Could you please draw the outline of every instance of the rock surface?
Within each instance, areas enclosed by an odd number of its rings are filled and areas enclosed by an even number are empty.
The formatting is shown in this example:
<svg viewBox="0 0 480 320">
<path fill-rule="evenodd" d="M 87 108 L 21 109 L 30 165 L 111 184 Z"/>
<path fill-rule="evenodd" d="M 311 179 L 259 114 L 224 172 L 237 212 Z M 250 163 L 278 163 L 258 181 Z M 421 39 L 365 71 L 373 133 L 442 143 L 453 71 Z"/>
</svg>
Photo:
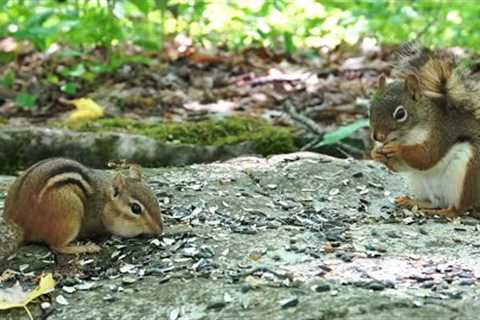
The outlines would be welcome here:
<svg viewBox="0 0 480 320">
<path fill-rule="evenodd" d="M 29 126 L 19 127 L 0 127 L 0 172 L 14 172 L 17 168 L 22 166 L 26 167 L 47 157 L 60 156 L 74 158 L 89 166 L 97 168 L 105 168 L 105 164 L 112 160 L 126 160 L 146 167 L 177 166 L 187 165 L 195 163 L 207 163 L 215 161 L 230 159 L 240 155 L 249 154 L 254 154 L 254 145 L 248 142 L 243 142 L 230 145 L 194 145 L 163 142 L 141 135 L 112 132 L 79 132 L 61 129 Z"/>
<path fill-rule="evenodd" d="M 478 237 L 479 221 L 468 217 L 455 221 L 431 218 L 427 219 L 420 214 L 395 208 L 390 201 L 404 190 L 403 181 L 372 162 L 348 161 L 307 153 L 298 153 L 265 159 L 253 158 L 239 158 L 227 162 L 178 168 L 146 170 L 149 180 L 166 212 L 167 230 L 163 237 L 128 239 L 110 238 L 101 243 L 103 250 L 99 255 L 67 256 L 54 256 L 43 246 L 25 246 L 1 268 L 9 268 L 15 277 L 0 286 L 10 286 L 16 278 L 26 285 L 34 283 L 37 276 L 43 272 L 52 271 L 58 283 L 55 292 L 28 306 L 36 319 L 325 319 L 477 319 L 479 311 L 477 278 L 480 274 L 480 241 Z M 24 309 L 0 312 L 1 319 L 26 319 Z M 4 190 L 13 179 L 7 177 L 0 179 L 0 191 Z"/>
</svg>

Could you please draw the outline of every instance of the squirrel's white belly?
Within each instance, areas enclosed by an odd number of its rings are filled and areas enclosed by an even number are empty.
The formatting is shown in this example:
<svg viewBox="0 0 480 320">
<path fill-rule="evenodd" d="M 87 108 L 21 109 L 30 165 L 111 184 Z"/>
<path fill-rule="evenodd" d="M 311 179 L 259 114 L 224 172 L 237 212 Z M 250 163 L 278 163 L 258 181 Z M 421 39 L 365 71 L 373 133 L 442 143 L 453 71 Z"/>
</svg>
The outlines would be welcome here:
<svg viewBox="0 0 480 320">
<path fill-rule="evenodd" d="M 468 163 L 474 154 L 472 147 L 470 143 L 465 142 L 463 143 L 458 143 L 452 147 L 449 151 L 433 168 L 423 171 L 410 168 L 401 173 L 405 176 L 411 190 L 410 191 L 415 198 L 421 200 L 429 200 L 435 208 L 447 208 L 454 207 L 458 208 L 461 199 Z"/>
</svg>

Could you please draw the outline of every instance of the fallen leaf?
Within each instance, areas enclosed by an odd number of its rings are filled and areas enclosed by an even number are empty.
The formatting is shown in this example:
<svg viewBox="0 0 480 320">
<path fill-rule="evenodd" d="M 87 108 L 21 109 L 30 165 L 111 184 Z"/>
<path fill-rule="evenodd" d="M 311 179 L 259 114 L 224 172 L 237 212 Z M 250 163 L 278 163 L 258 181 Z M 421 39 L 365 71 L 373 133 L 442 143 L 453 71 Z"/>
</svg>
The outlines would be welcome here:
<svg viewBox="0 0 480 320">
<path fill-rule="evenodd" d="M 52 274 L 49 273 L 41 278 L 38 286 L 30 291 L 24 291 L 19 282 L 16 282 L 15 285 L 10 288 L 0 289 L 0 310 L 3 310 L 15 308 L 24 308 L 31 319 L 34 320 L 30 312 L 27 307 L 27 303 L 28 304 L 40 296 L 48 293 L 54 290 L 55 284 Z"/>
<path fill-rule="evenodd" d="M 72 104 L 76 107 L 76 110 L 72 111 L 67 118 L 67 122 L 72 123 L 76 123 L 83 122 L 91 120 L 95 120 L 99 118 L 103 115 L 103 108 L 91 99 L 87 98 L 78 99 L 67 101 Z"/>
</svg>

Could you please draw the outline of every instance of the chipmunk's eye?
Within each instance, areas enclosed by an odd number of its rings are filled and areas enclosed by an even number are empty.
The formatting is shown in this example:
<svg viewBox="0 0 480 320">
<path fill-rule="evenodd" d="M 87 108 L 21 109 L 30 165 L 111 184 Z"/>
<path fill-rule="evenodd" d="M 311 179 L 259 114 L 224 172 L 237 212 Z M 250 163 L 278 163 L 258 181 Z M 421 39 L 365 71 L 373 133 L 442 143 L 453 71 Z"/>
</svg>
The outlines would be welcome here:
<svg viewBox="0 0 480 320">
<path fill-rule="evenodd" d="M 118 188 L 114 187 L 113 188 L 113 197 L 117 197 L 119 193 Z"/>
<path fill-rule="evenodd" d="M 408 113 L 406 109 L 402 106 L 400 105 L 394 110 L 393 115 L 394 119 L 398 121 L 399 122 L 403 122 L 407 119 L 408 115 Z"/>
<path fill-rule="evenodd" d="M 133 202 L 131 203 L 130 204 L 130 208 L 133 214 L 138 215 L 140 215 L 142 213 L 142 209 L 140 205 L 138 203 L 134 202 Z"/>
</svg>

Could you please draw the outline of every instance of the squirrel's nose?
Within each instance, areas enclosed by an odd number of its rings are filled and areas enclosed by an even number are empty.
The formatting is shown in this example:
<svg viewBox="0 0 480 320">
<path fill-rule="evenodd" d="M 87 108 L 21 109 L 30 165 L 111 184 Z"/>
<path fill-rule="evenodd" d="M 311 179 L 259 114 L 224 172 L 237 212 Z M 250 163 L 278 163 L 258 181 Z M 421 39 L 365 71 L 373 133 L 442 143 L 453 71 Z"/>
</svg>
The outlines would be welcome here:
<svg viewBox="0 0 480 320">
<path fill-rule="evenodd" d="M 383 133 L 374 131 L 373 133 L 373 137 L 374 141 L 380 142 L 384 142 L 386 138 L 386 135 Z"/>
</svg>

